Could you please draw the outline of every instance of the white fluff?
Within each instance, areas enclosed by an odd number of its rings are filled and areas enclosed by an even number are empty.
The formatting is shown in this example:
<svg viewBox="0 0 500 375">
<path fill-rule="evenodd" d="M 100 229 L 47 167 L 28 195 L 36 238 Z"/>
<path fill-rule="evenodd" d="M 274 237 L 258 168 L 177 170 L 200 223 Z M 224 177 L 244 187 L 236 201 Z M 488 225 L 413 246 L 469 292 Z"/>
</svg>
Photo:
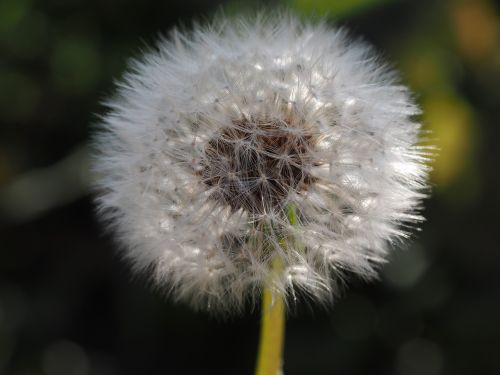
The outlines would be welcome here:
<svg viewBox="0 0 500 375">
<path fill-rule="evenodd" d="M 118 94 L 106 103 L 110 111 L 103 117 L 100 131 L 95 138 L 98 150 L 93 167 L 98 173 L 99 209 L 123 245 L 123 255 L 137 271 L 150 273 L 156 285 L 198 308 L 220 311 L 234 311 L 258 300 L 264 285 L 270 283 L 291 302 L 299 291 L 320 302 L 329 301 L 337 294 L 345 276 L 353 273 L 367 279 L 376 276 L 377 267 L 385 261 L 390 245 L 408 234 L 407 228 L 422 219 L 417 212 L 426 187 L 427 173 L 425 149 L 418 146 L 420 126 L 413 118 L 419 112 L 408 92 L 366 44 L 349 39 L 343 30 L 299 21 L 290 15 L 256 17 L 250 20 L 220 18 L 209 26 L 196 26 L 190 34 L 175 31 L 141 59 L 133 61 L 129 71 L 118 85 Z M 271 270 L 272 262 L 282 265 L 282 273 Z M 294 209 L 297 222 L 293 226 L 289 220 Z"/>
</svg>

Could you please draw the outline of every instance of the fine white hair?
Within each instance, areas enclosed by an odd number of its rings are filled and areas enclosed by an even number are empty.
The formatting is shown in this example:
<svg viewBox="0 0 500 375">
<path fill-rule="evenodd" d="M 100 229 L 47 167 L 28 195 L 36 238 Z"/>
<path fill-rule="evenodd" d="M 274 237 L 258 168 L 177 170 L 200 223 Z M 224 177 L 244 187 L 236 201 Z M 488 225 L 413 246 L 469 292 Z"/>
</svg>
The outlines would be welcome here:
<svg viewBox="0 0 500 375">
<path fill-rule="evenodd" d="M 93 166 L 99 177 L 97 182 L 99 211 L 121 243 L 122 253 L 136 271 L 149 273 L 157 286 L 197 308 L 236 312 L 258 300 L 265 284 L 286 296 L 289 304 L 299 293 L 319 302 L 329 302 L 337 294 L 347 275 L 355 274 L 365 279 L 374 278 L 393 244 L 409 235 L 409 229 L 422 219 L 418 212 L 427 187 L 426 149 L 420 145 L 421 126 L 414 118 L 419 112 L 408 91 L 367 44 L 351 39 L 343 29 L 332 28 L 324 22 L 314 23 L 300 21 L 291 14 L 229 19 L 222 17 L 206 26 L 195 25 L 190 33 L 175 30 L 141 58 L 132 61 L 113 98 L 106 102 L 107 109 L 95 138 L 97 149 Z"/>
</svg>

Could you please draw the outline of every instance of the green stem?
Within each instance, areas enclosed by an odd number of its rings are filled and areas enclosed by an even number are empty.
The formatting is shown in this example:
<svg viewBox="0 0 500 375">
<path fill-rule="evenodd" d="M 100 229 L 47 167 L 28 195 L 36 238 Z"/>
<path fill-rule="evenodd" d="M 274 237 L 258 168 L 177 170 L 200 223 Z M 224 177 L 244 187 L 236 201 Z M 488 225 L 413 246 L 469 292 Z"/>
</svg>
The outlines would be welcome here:
<svg viewBox="0 0 500 375">
<path fill-rule="evenodd" d="M 278 375 L 282 373 L 282 361 L 285 325 L 285 313 L 284 302 L 282 294 L 269 287 L 265 287 L 263 293 L 261 324 L 261 332 L 256 375 Z M 276 259 L 272 266 L 273 270 L 280 272 L 283 266 Z"/>
<path fill-rule="evenodd" d="M 277 291 L 268 285 L 264 288 L 263 292 L 260 339 L 257 365 L 255 375 L 278 375 L 282 374 L 282 362 L 284 345 L 285 323 L 285 306 L 283 292 Z M 296 207 L 290 204 L 287 208 L 287 214 L 289 222 L 293 225 L 297 225 Z M 276 258 L 272 260 L 271 269 L 275 275 L 283 272 L 283 264 L 280 258 Z M 285 241 L 280 241 L 284 245 Z"/>
</svg>

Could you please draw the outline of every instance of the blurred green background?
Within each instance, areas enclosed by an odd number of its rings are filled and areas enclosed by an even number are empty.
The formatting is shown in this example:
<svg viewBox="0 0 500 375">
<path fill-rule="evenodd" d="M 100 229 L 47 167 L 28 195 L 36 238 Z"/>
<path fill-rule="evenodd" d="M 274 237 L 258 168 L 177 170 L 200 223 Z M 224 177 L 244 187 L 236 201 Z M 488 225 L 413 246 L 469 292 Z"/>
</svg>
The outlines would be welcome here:
<svg viewBox="0 0 500 375">
<path fill-rule="evenodd" d="M 89 192 L 88 153 L 87 142 L 92 125 L 104 108 L 99 103 L 113 91 L 113 83 L 125 70 L 127 58 L 140 55 L 141 49 L 173 26 L 209 17 L 222 6 L 229 13 L 259 8 L 259 2 L 194 0 L 170 1 L 64 0 L 0 0 L 0 374 L 20 375 L 252 374 L 259 326 L 258 311 L 223 323 L 196 313 L 149 290 L 143 280 L 131 279 L 128 269 L 117 257 L 114 245 L 96 221 Z M 356 281 L 331 312 L 313 306 L 299 309 L 288 319 L 284 374 L 376 374 L 419 375 L 500 374 L 500 167 L 500 78 L 499 1 L 486 0 L 411 1 L 407 0 L 284 0 L 270 3 L 289 6 L 300 13 L 324 16 L 372 42 L 402 73 L 403 80 L 411 86 L 425 112 L 422 120 L 441 151 L 432 175 L 434 194 L 426 203 L 426 222 L 408 249 L 395 253 L 379 282 L 367 285 Z"/>
</svg>

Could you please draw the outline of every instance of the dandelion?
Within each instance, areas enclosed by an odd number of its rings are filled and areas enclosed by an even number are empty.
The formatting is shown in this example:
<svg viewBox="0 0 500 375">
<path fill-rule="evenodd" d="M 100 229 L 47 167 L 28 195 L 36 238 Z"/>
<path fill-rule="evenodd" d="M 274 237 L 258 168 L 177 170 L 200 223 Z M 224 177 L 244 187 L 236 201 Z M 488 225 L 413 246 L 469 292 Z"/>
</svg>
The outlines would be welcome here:
<svg viewBox="0 0 500 375">
<path fill-rule="evenodd" d="M 102 129 L 96 137 L 98 151 L 93 168 L 99 173 L 99 210 L 122 243 L 123 255 L 138 272 L 148 272 L 156 285 L 197 308 L 220 312 L 238 311 L 260 299 L 264 289 L 269 307 L 276 301 L 293 304 L 299 294 L 319 302 L 330 302 L 340 291 L 346 277 L 354 274 L 366 279 L 375 277 L 392 244 L 408 236 L 408 229 L 421 220 L 418 211 L 427 184 L 426 151 L 419 146 L 420 125 L 413 118 L 420 112 L 393 72 L 383 65 L 368 44 L 350 39 L 344 30 L 331 28 L 325 23 L 315 24 L 299 21 L 290 15 L 277 15 L 266 18 L 219 20 L 208 26 L 197 26 L 189 33 L 172 32 L 169 38 L 160 41 L 156 48 L 131 64 L 130 70 L 118 85 L 118 94 L 106 103 L 110 111 L 102 118 Z"/>
</svg>

